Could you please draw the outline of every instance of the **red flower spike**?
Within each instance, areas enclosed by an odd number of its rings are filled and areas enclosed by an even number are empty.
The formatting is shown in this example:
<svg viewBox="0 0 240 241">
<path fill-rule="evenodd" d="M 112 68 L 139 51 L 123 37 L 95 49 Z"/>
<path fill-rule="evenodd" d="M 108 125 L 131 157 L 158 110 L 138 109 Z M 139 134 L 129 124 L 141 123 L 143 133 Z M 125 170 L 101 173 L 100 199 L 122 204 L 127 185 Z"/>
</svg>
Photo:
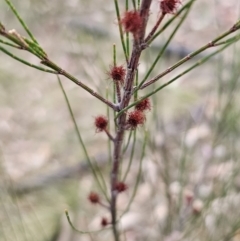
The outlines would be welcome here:
<svg viewBox="0 0 240 241">
<path fill-rule="evenodd" d="M 98 194 L 94 192 L 91 192 L 88 197 L 89 201 L 93 204 L 96 204 L 100 202 L 100 198 Z"/>
<path fill-rule="evenodd" d="M 160 3 L 160 8 L 163 14 L 174 14 L 176 12 L 177 6 L 180 2 L 180 0 L 162 0 Z"/>
<path fill-rule="evenodd" d="M 104 227 L 108 225 L 108 221 L 107 218 L 103 217 L 101 220 L 101 226 Z"/>
<path fill-rule="evenodd" d="M 101 115 L 96 117 L 95 116 L 95 121 L 96 131 L 99 132 L 104 131 L 106 128 L 108 124 L 108 121 L 106 117 Z"/>
<path fill-rule="evenodd" d="M 135 37 L 138 34 L 140 29 L 141 29 L 142 23 L 142 19 L 139 12 L 137 11 L 128 11 L 127 13 L 126 11 L 121 21 L 121 23 L 125 31 L 128 32 L 132 33 Z"/>
<path fill-rule="evenodd" d="M 124 192 L 128 187 L 124 182 L 119 182 L 115 185 L 115 189 L 120 193 L 120 192 Z"/>
<path fill-rule="evenodd" d="M 132 129 L 137 129 L 135 128 L 139 125 L 145 124 L 144 123 L 146 119 L 145 116 L 143 112 L 138 110 L 135 110 L 133 111 L 128 114 L 128 118 L 127 123 L 130 127 Z"/>
<path fill-rule="evenodd" d="M 135 109 L 140 111 L 151 110 L 151 105 L 150 100 L 151 99 L 147 98 L 143 100 L 137 104 L 136 103 Z"/>
<path fill-rule="evenodd" d="M 124 84 L 124 80 L 126 73 L 126 72 L 125 68 L 121 65 L 119 66 L 115 66 L 111 67 L 110 72 L 109 70 L 108 75 L 115 81 L 119 81 L 122 85 Z"/>
</svg>

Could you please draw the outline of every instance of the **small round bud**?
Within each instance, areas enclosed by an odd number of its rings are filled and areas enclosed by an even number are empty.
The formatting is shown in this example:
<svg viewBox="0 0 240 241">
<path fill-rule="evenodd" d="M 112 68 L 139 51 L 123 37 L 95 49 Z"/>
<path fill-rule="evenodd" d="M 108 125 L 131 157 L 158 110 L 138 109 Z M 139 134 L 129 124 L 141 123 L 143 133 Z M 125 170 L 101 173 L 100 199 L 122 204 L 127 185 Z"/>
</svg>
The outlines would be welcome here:
<svg viewBox="0 0 240 241">
<path fill-rule="evenodd" d="M 124 79 L 126 74 L 126 72 L 125 68 L 121 65 L 119 66 L 115 66 L 111 67 L 109 73 L 108 71 L 108 75 L 115 81 L 116 81 L 120 82 L 123 86 L 124 83 Z"/>
<path fill-rule="evenodd" d="M 109 224 L 107 218 L 103 217 L 101 220 L 101 226 L 104 227 L 108 225 Z"/>
<path fill-rule="evenodd" d="M 180 2 L 180 0 L 163 0 L 161 1 L 160 2 L 160 8 L 163 14 L 174 14 L 176 11 L 177 7 Z"/>
<path fill-rule="evenodd" d="M 106 117 L 101 115 L 96 117 L 95 116 L 95 120 L 96 132 L 100 132 L 106 129 L 107 125 L 108 125 L 108 121 Z"/>
<path fill-rule="evenodd" d="M 140 29 L 141 29 L 142 23 L 142 19 L 139 12 L 137 11 L 126 11 L 121 21 L 121 25 L 122 23 L 124 30 L 127 32 L 131 32 L 135 37 L 138 34 Z"/>
<path fill-rule="evenodd" d="M 146 119 L 146 118 L 143 112 L 138 110 L 135 110 L 131 112 L 128 115 L 127 124 L 129 125 L 130 129 L 137 129 L 135 128 L 139 125 L 145 124 L 144 123 Z"/>
<path fill-rule="evenodd" d="M 143 100 L 137 104 L 136 103 L 135 109 L 140 111 L 151 110 L 151 104 L 149 98 L 147 98 Z"/>
<path fill-rule="evenodd" d="M 91 192 L 88 197 L 89 201 L 93 204 L 96 204 L 100 202 L 100 198 L 98 194 L 94 192 Z"/>
<path fill-rule="evenodd" d="M 115 185 L 115 189 L 120 193 L 120 192 L 124 192 L 128 187 L 124 182 L 119 182 Z"/>
</svg>

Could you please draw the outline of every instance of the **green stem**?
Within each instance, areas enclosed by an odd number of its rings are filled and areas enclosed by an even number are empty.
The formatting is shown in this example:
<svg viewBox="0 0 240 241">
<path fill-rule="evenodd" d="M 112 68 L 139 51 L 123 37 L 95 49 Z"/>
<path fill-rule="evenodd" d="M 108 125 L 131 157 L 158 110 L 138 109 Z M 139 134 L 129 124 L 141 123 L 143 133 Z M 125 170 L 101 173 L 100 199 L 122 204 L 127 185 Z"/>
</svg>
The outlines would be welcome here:
<svg viewBox="0 0 240 241">
<path fill-rule="evenodd" d="M 150 45 L 153 41 L 156 38 L 169 26 L 170 26 L 175 19 L 179 18 L 179 15 L 195 1 L 196 0 L 192 0 L 190 1 L 183 6 L 177 13 L 173 15 L 173 17 L 166 22 L 159 31 L 154 34 L 153 37 L 149 40 L 147 44 Z"/>
<path fill-rule="evenodd" d="M 118 0 L 114 0 L 115 8 L 116 13 L 118 21 L 118 24 L 120 36 L 122 46 L 126 61 L 127 64 L 128 62 L 128 56 L 127 51 L 124 40 L 123 32 L 121 22 L 120 13 L 118 4 Z"/>
<path fill-rule="evenodd" d="M 233 27 L 216 38 L 203 46 L 197 50 L 191 53 L 182 59 L 172 66 L 165 70 L 165 71 L 158 75 L 154 78 L 141 86 L 142 87 L 138 89 L 143 89 L 152 84 L 164 76 L 171 72 L 178 67 L 189 60 L 190 59 L 202 52 L 209 48 L 214 47 L 217 42 L 222 39 L 236 31 L 240 28 L 239 23 L 238 21 Z"/>
<path fill-rule="evenodd" d="M 105 230 L 110 228 L 111 227 L 102 229 L 97 230 L 85 231 L 78 230 L 73 224 L 71 220 L 69 215 L 68 210 L 65 210 L 65 214 L 69 224 L 73 230 L 77 232 L 82 234 L 86 234 L 97 233 Z"/>
<path fill-rule="evenodd" d="M 149 97 L 166 87 L 171 84 L 179 78 L 181 77 L 192 70 L 193 69 L 201 65 L 210 59 L 210 58 L 219 53 L 231 45 L 234 42 L 230 42 L 223 47 L 217 50 L 211 54 L 199 60 L 196 64 L 192 65 L 192 66 L 181 73 L 169 81 L 159 87 L 153 91 L 145 95 L 138 100 L 134 102 L 125 108 L 120 111 L 115 118 L 116 119 L 123 113 L 140 102 L 144 99 Z"/>
<path fill-rule="evenodd" d="M 173 31 L 171 35 L 169 37 L 167 41 L 160 51 L 158 55 L 152 65 L 143 79 L 137 88 L 137 90 L 136 91 L 141 88 L 141 87 L 147 79 L 155 67 L 158 62 L 159 64 L 159 59 L 161 58 L 165 51 L 167 47 L 173 38 L 188 15 L 188 14 L 190 10 L 191 4 L 190 6 L 187 11 L 186 11 L 184 15 L 180 20 L 180 21 Z"/>
<path fill-rule="evenodd" d="M 17 11 L 13 5 L 10 0 L 5 0 L 8 5 L 21 24 L 22 26 L 28 34 L 34 43 L 35 42 L 37 44 L 38 44 L 37 40 L 36 40 L 31 32 L 28 28 L 24 21 L 23 20 L 20 16 Z"/>
<path fill-rule="evenodd" d="M 89 87 L 84 84 L 81 82 L 76 78 L 69 73 L 64 70 L 50 60 L 48 59 L 45 60 L 40 62 L 43 64 L 57 71 L 59 74 L 64 76 L 69 79 L 82 88 L 95 97 L 100 100 L 107 105 L 113 109 L 116 110 L 116 106 L 112 103 L 107 100 L 101 96 Z"/>
<path fill-rule="evenodd" d="M 123 182 L 125 182 L 128 174 L 130 170 L 132 163 L 135 150 L 136 138 L 136 130 L 134 130 L 134 134 L 132 148 L 129 163 L 128 161 L 128 165 L 125 173 L 123 178 Z"/>
<path fill-rule="evenodd" d="M 138 185 L 139 185 L 142 173 L 142 167 L 143 159 L 145 155 L 145 151 L 147 142 L 148 134 L 146 130 L 145 132 L 144 141 L 143 143 L 141 157 L 140 157 L 138 173 L 137 178 L 132 195 L 126 208 L 120 216 L 119 219 L 120 220 L 124 214 L 128 212 L 133 201 L 137 192 Z"/>
<path fill-rule="evenodd" d="M 22 49 L 22 48 L 18 46 L 8 42 L 4 41 L 0 39 L 0 43 L 7 45 L 11 47 L 13 47 L 18 49 Z"/>
<path fill-rule="evenodd" d="M 0 50 L 12 58 L 22 63 L 31 67 L 39 70 L 45 72 L 54 74 L 58 74 L 58 72 L 52 70 L 46 69 L 36 65 L 30 63 L 14 55 L 10 52 L 4 48 L 0 46 Z"/>
<path fill-rule="evenodd" d="M 78 127 L 69 101 L 66 93 L 59 77 L 60 76 L 57 76 L 59 85 L 62 92 L 64 96 L 65 101 L 67 105 L 68 110 L 70 114 L 72 122 L 73 122 L 76 133 L 80 144 L 83 150 L 85 156 L 93 174 L 98 185 L 102 192 L 105 196 L 106 199 L 109 200 L 106 193 L 99 180 L 95 169 L 93 163 L 92 163 L 86 148 L 84 142 L 82 138 Z"/>
</svg>

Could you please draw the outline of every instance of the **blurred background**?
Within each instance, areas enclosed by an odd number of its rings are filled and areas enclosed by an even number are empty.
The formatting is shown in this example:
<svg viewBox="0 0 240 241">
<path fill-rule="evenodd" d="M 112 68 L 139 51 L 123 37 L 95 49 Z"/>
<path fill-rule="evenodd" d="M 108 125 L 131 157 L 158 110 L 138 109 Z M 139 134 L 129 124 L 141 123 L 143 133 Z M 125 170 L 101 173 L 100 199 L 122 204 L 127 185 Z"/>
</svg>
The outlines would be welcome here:
<svg viewBox="0 0 240 241">
<path fill-rule="evenodd" d="M 133 164 L 127 179 L 128 190 L 120 196 L 118 205 L 120 211 L 125 209 L 133 192 L 139 165 L 145 130 L 149 136 L 144 158 L 142 174 L 134 202 L 129 211 L 123 216 L 120 228 L 123 234 L 123 240 L 162 240 L 166 241 L 189 240 L 240 240 L 240 178 L 239 174 L 240 168 L 239 158 L 240 142 L 239 80 L 240 72 L 239 44 L 235 44 L 224 52 L 180 79 L 151 98 L 152 110 L 147 115 L 147 121 L 144 127 L 138 129 Z M 60 88 L 56 76 L 38 71 L 22 64 L 0 52 L 0 227 L 0 241 L 65 241 L 88 240 L 112 240 L 112 235 L 110 230 L 88 234 L 79 234 L 71 230 L 63 211 L 68 209 L 75 226 L 81 230 L 99 230 L 102 217 L 109 217 L 108 212 L 101 207 L 91 205 L 87 198 L 90 191 L 99 191 L 89 170 Z M 113 1 L 69 0 L 47 1 L 13 0 L 14 5 L 41 45 L 53 61 L 105 97 L 108 91 L 111 99 L 112 84 L 106 73 L 112 63 L 112 44 L 117 43 L 117 63 L 125 64 L 119 39 L 117 21 Z M 173 39 L 164 56 L 155 67 L 151 76 L 158 74 L 192 51 L 200 47 L 231 27 L 240 17 L 240 2 L 236 0 L 197 0 L 187 19 Z M 62 82 L 68 96 L 86 147 L 91 158 L 99 163 L 99 167 L 107 183 L 109 179 L 108 150 L 107 137 L 102 133 L 97 133 L 93 124 L 95 116 L 108 113 L 105 106 L 66 78 L 61 78 Z M 139 66 L 139 76 L 143 77 L 178 21 L 160 36 L 144 54 Z M 22 35 L 26 35 L 4 0 L 0 2 L 0 20 L 8 30 L 15 29 Z M 147 93 L 181 72 L 199 59 L 195 58 L 143 91 L 140 95 Z M 35 64 L 39 64 L 39 60 L 28 53 L 12 50 L 13 53 Z M 155 22 L 159 13 L 157 9 L 158 1 L 153 1 L 150 19 L 151 24 Z M 132 141 L 124 157 L 128 161 L 131 154 Z M 119 1 L 121 12 L 124 12 L 124 3 Z"/>
</svg>

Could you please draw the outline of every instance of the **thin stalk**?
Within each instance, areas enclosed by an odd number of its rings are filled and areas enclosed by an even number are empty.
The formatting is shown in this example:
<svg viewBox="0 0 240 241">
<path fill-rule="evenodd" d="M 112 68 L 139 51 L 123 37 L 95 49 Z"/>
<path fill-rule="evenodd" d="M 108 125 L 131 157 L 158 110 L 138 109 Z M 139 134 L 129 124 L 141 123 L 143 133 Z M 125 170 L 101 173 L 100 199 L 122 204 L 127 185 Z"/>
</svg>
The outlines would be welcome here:
<svg viewBox="0 0 240 241">
<path fill-rule="evenodd" d="M 110 139 L 108 137 L 108 163 L 109 165 L 112 161 L 112 154 L 111 156 L 112 152 L 111 147 L 112 144 Z M 108 105 L 107 107 L 107 116 L 108 120 L 110 120 L 110 113 Z M 106 88 L 106 98 L 108 101 L 108 97 L 109 93 L 108 88 Z M 111 124 L 109 121 L 108 125 L 108 128 L 111 129 Z"/>
<path fill-rule="evenodd" d="M 105 194 L 103 195 L 107 195 L 107 187 L 106 182 L 100 169 L 95 159 L 93 157 L 93 162 L 95 169 L 97 175 L 98 173 L 99 181 L 100 182 Z M 104 206 L 105 205 L 99 202 L 99 204 L 100 204 Z M 109 198 L 106 199 L 109 201 Z M 101 179 L 101 183 L 100 181 Z"/>
<path fill-rule="evenodd" d="M 136 9 L 136 0 L 132 0 L 132 4 L 135 11 Z"/>
<path fill-rule="evenodd" d="M 115 8 L 116 13 L 117 17 L 119 30 L 120 38 L 123 50 L 126 61 L 127 64 L 128 62 L 128 57 L 127 50 L 125 45 L 123 31 L 121 23 L 120 10 L 119 12 L 118 0 L 114 0 Z"/>
<path fill-rule="evenodd" d="M 126 34 L 126 43 L 125 41 L 126 45 L 127 56 L 129 56 L 130 52 L 129 36 L 129 35 L 128 31 Z M 125 11 L 127 12 L 129 8 L 129 1 L 127 0 L 125 0 Z"/>
<path fill-rule="evenodd" d="M 69 224 L 73 230 L 81 234 L 88 234 L 101 232 L 107 229 L 111 228 L 112 227 L 108 227 L 103 229 L 96 230 L 86 231 L 82 231 L 76 228 L 73 224 L 71 220 L 69 215 L 68 210 L 65 210 L 65 214 Z"/>
<path fill-rule="evenodd" d="M 163 89 L 174 82 L 179 78 L 186 74 L 195 68 L 201 65 L 207 61 L 212 57 L 219 53 L 231 45 L 234 42 L 231 42 L 227 44 L 226 45 L 205 57 L 196 62 L 198 63 L 193 65 L 189 68 L 184 71 L 172 79 L 159 87 L 153 91 L 145 95 L 138 100 L 129 105 L 123 109 L 117 114 L 116 119 L 123 113 L 140 102 L 144 99 L 153 95 L 159 91 Z"/>
<path fill-rule="evenodd" d="M 58 74 L 58 72 L 52 70 L 46 69 L 36 65 L 30 63 L 16 56 L 4 48 L 0 46 L 0 50 L 12 58 L 26 65 L 39 70 L 45 72 L 54 74 Z"/>
<path fill-rule="evenodd" d="M 195 56 L 199 54 L 209 48 L 214 47 L 217 42 L 222 39 L 236 31 L 240 28 L 239 21 L 237 23 L 233 25 L 230 29 L 219 36 L 213 40 L 203 46 L 197 50 L 191 53 L 179 61 L 175 64 L 164 71 L 151 80 L 150 80 L 146 83 L 142 85 L 140 89 L 143 89 L 152 84 L 164 76 L 168 74 L 184 63 L 188 61 Z"/>
<path fill-rule="evenodd" d="M 181 13 L 192 4 L 195 0 L 192 0 L 190 1 L 183 6 L 177 13 L 173 15 L 173 17 L 168 20 L 157 33 L 154 34 L 154 35 L 147 44 L 150 45 L 154 40 L 156 38 L 166 29 L 167 29 L 167 27 L 171 25 L 174 20 L 178 18 Z"/>
<path fill-rule="evenodd" d="M 148 21 L 149 11 L 152 1 L 153 0 L 142 0 L 140 12 L 140 16 L 142 17 L 142 23 L 141 28 L 139 32 L 138 38 L 134 38 L 132 53 L 128 64 L 128 68 L 124 87 L 124 91 L 121 103 L 120 104 L 120 110 L 128 106 L 130 101 L 134 82 L 135 78 L 135 74 L 138 67 L 140 56 L 141 56 L 142 48 L 139 47 L 139 43 L 143 42 L 145 35 L 146 26 Z M 125 127 L 127 115 L 126 113 L 122 113 L 122 114 L 117 121 L 118 127 L 116 134 L 116 138 L 114 144 L 113 161 L 110 180 L 111 186 L 111 202 L 110 206 L 112 222 L 112 229 L 115 241 L 119 241 L 119 234 L 117 224 L 117 209 L 116 205 L 117 199 L 117 192 L 115 189 L 117 183 L 119 179 L 119 170 L 121 158 L 121 154 L 122 146 L 123 141 L 125 132 Z"/>
<path fill-rule="evenodd" d="M 148 35 L 145 39 L 145 43 L 148 44 L 146 43 L 151 42 L 151 39 L 159 26 L 164 18 L 166 14 L 167 13 L 161 13 L 161 14 L 158 19 L 158 20 Z"/>
<path fill-rule="evenodd" d="M 127 168 L 123 178 L 123 182 L 125 182 L 128 174 L 132 165 L 133 158 L 135 150 L 136 138 L 136 130 L 134 130 L 133 142 L 132 147 L 130 158 L 130 160 L 129 160 Z"/>
<path fill-rule="evenodd" d="M 0 43 L 7 45 L 14 48 L 21 49 L 22 49 L 22 48 L 18 46 L 8 42 L 4 41 L 0 39 Z"/>
<path fill-rule="evenodd" d="M 45 60 L 40 62 L 43 64 L 55 70 L 61 75 L 65 76 L 66 77 L 82 88 L 95 97 L 100 100 L 104 103 L 110 107 L 115 110 L 117 109 L 115 105 L 107 100 L 103 97 L 101 96 L 89 87 L 81 82 L 75 77 L 58 66 L 50 60 L 48 59 Z"/>
<path fill-rule="evenodd" d="M 8 5 L 21 24 L 22 26 L 28 34 L 32 40 L 34 42 L 38 45 L 39 45 L 36 39 L 35 39 L 33 35 L 23 20 L 20 16 L 17 11 L 13 5 L 10 0 L 5 0 Z"/>
<path fill-rule="evenodd" d="M 43 50 L 40 47 L 33 43 L 31 43 L 31 46 L 27 45 L 23 45 L 20 40 L 15 38 L 15 37 L 8 34 L 6 35 L 4 31 L 4 35 L 2 32 L 2 35 L 8 38 L 14 42 L 15 42 L 21 46 L 22 46 L 28 51 L 32 53 L 42 60 L 41 63 L 46 66 L 58 72 L 56 72 L 39 67 L 35 65 L 29 63 L 15 56 L 5 49 L 4 48 L 0 46 L 0 50 L 4 52 L 4 53 L 21 62 L 29 66 L 37 69 L 42 71 L 56 74 L 60 74 L 66 77 L 82 88 L 95 97 L 116 111 L 119 109 L 112 103 L 101 96 L 89 87 L 81 82 L 76 78 L 69 73 L 64 70 L 47 58 L 47 56 Z"/>
<path fill-rule="evenodd" d="M 105 129 L 104 131 L 107 135 L 109 139 L 110 140 L 114 142 L 115 140 L 115 139 L 111 134 L 109 131 L 110 130 Z"/>
<path fill-rule="evenodd" d="M 127 150 L 130 143 L 131 138 L 132 134 L 132 131 L 129 131 L 128 139 L 126 145 L 123 150 L 123 156 L 126 152 L 126 150 Z"/>
<path fill-rule="evenodd" d="M 149 69 L 147 73 L 137 88 L 138 89 L 142 88 L 141 87 L 147 79 L 155 67 L 158 62 L 159 64 L 159 59 L 161 58 L 165 51 L 167 47 L 175 35 L 177 31 L 178 31 L 180 27 L 183 23 L 188 15 L 188 14 L 190 10 L 190 6 L 187 11 L 186 11 L 184 15 L 180 20 L 180 21 L 176 27 L 174 29 L 172 33 L 169 37 L 167 41 L 160 51 L 158 55 L 153 63 Z M 135 91 L 137 91 L 136 89 Z"/>
<path fill-rule="evenodd" d="M 107 201 L 108 200 L 109 200 L 106 193 L 99 180 L 95 169 L 93 163 L 92 163 L 86 148 L 84 142 L 82 138 L 78 127 L 69 101 L 66 93 L 59 77 L 60 76 L 57 76 L 59 85 L 62 92 L 64 96 L 65 101 L 67 105 L 68 110 L 70 114 L 72 122 L 73 122 L 76 133 L 80 144 L 83 150 L 85 156 L 93 174 L 96 182 L 104 195 Z"/>
<path fill-rule="evenodd" d="M 146 130 L 145 132 L 144 141 L 143 143 L 141 155 L 139 163 L 139 166 L 138 173 L 135 185 L 133 191 L 132 195 L 126 208 L 120 216 L 119 219 L 120 220 L 124 214 L 128 212 L 133 201 L 137 192 L 138 186 L 139 185 L 142 173 L 142 167 L 143 159 L 145 155 L 146 146 L 148 137 L 148 134 Z"/>
<path fill-rule="evenodd" d="M 116 66 L 116 44 L 113 44 L 113 64 L 115 68 Z M 116 93 L 115 95 L 116 91 L 116 87 L 114 83 L 113 85 L 113 103 L 116 103 Z M 114 119 L 116 115 L 116 112 L 114 112 Z M 115 132 L 116 130 L 116 124 L 115 126 Z"/>
</svg>

